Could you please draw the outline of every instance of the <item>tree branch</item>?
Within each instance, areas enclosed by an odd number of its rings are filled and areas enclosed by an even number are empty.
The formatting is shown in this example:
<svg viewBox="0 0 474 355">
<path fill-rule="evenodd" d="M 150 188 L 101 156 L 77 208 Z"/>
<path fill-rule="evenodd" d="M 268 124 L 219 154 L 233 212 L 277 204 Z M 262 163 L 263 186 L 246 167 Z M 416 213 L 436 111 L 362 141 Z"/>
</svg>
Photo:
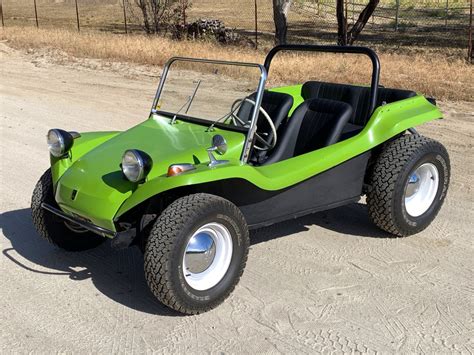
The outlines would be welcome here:
<svg viewBox="0 0 474 355">
<path fill-rule="evenodd" d="M 356 22 L 349 31 L 347 35 L 347 43 L 352 45 L 362 31 L 378 5 L 381 0 L 370 0 L 368 4 L 360 14 Z M 338 1 L 341 2 L 343 1 Z"/>
</svg>

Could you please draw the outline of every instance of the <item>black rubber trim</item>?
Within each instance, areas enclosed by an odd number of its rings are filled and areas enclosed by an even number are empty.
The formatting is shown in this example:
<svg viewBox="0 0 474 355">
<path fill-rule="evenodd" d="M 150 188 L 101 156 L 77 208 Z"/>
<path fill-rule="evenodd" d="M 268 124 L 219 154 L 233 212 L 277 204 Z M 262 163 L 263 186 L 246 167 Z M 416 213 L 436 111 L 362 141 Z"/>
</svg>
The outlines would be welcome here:
<svg viewBox="0 0 474 355">
<path fill-rule="evenodd" d="M 430 97 L 426 97 L 427 100 L 433 105 L 437 106 L 437 102 L 436 98 Z"/>
<path fill-rule="evenodd" d="M 186 115 L 177 114 L 176 118 L 183 121 L 196 124 L 203 126 L 208 127 L 212 125 L 215 127 L 225 130 L 233 131 L 246 134 L 248 132 L 248 128 L 238 126 L 234 126 L 220 122 L 215 123 L 214 121 L 208 120 L 203 119 Z M 161 111 L 158 110 L 154 113 L 170 118 L 174 118 L 175 114 L 165 111 Z"/>
</svg>

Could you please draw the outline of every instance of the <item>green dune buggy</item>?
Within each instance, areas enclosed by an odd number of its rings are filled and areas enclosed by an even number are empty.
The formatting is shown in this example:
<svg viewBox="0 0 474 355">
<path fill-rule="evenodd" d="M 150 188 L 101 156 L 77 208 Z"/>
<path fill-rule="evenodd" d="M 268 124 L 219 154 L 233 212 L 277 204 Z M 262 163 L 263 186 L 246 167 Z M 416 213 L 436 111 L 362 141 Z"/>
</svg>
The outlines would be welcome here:
<svg viewBox="0 0 474 355">
<path fill-rule="evenodd" d="M 95 247 L 109 239 L 115 248 L 138 245 L 144 252 L 146 280 L 153 294 L 164 304 L 182 313 L 195 314 L 215 308 L 232 292 L 244 270 L 249 247 L 249 230 L 323 210 L 355 202 L 365 195 L 370 219 L 384 231 L 402 237 L 418 233 L 427 227 L 436 216 L 446 196 L 450 175 L 450 165 L 447 151 L 440 143 L 417 134 L 414 127 L 443 116 L 433 101 L 411 91 L 386 88 L 379 85 L 380 64 L 376 53 L 365 47 L 311 46 L 288 45 L 273 48 L 267 56 L 264 65 L 173 57 L 165 66 L 148 120 L 125 131 L 80 133 L 51 128 L 47 136 L 52 165 L 40 179 L 33 193 L 32 206 L 33 221 L 39 234 L 54 245 L 69 251 L 79 251 Z M 367 55 L 373 67 L 370 86 L 348 85 L 316 81 L 264 90 L 273 57 L 280 51 L 310 51 Z"/>
</svg>

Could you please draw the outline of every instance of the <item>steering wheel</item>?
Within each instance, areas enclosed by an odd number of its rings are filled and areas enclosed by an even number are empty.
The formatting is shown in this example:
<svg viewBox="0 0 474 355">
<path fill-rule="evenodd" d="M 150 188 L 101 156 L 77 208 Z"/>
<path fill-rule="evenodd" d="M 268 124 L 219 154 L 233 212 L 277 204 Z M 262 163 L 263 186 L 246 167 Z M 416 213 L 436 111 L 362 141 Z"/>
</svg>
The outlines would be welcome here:
<svg viewBox="0 0 474 355">
<path fill-rule="evenodd" d="M 262 146 L 254 144 L 254 149 L 262 151 L 267 151 L 272 149 L 276 146 L 277 140 L 277 132 L 274 124 L 268 113 L 260 106 L 259 110 L 265 118 L 270 126 L 272 135 L 267 132 L 255 132 L 256 139 Z M 243 121 L 237 116 L 236 111 L 241 107 L 244 102 L 248 102 L 254 106 L 256 105 L 255 101 L 247 98 L 235 100 L 232 106 L 230 114 L 228 118 L 232 118 L 232 123 L 237 126 L 248 126 L 248 121 L 247 123 Z M 266 140 L 263 136 L 267 136 Z"/>
</svg>

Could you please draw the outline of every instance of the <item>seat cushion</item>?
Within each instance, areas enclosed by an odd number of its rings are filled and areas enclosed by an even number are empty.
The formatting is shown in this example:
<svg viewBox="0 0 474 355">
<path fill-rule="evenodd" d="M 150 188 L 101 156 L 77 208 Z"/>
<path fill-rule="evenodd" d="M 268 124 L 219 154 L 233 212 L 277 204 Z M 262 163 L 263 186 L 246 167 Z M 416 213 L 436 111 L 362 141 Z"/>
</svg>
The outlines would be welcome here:
<svg viewBox="0 0 474 355">
<path fill-rule="evenodd" d="M 353 124 L 349 122 L 344 127 L 341 133 L 341 135 L 339 139 L 339 141 L 343 141 L 344 140 L 352 137 L 356 135 L 362 131 L 363 130 L 363 126 Z"/>
</svg>

